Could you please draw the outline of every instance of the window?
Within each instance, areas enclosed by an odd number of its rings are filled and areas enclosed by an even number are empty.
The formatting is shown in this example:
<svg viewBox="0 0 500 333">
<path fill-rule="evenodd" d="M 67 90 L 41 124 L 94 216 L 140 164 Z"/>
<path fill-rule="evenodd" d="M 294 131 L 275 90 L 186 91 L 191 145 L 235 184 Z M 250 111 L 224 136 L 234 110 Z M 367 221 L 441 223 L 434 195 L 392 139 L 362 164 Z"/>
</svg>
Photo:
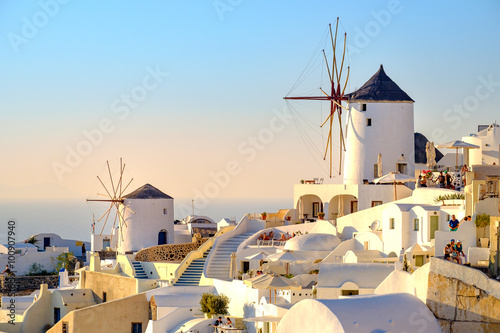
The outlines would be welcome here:
<svg viewBox="0 0 500 333">
<path fill-rule="evenodd" d="M 364 250 L 369 250 L 369 241 L 364 241 Z"/>
<path fill-rule="evenodd" d="M 371 118 L 367 118 L 367 126 L 372 126 L 372 119 Z"/>
<path fill-rule="evenodd" d="M 351 213 L 354 213 L 358 211 L 358 201 L 351 201 Z"/>
<path fill-rule="evenodd" d="M 381 205 L 382 205 L 382 201 L 372 201 L 371 203 L 371 207 L 375 207 Z"/>
<path fill-rule="evenodd" d="M 419 231 L 419 220 L 420 219 L 416 218 L 414 220 L 414 231 Z"/>
<path fill-rule="evenodd" d="M 63 322 L 62 325 L 62 333 L 68 333 L 69 331 L 69 326 L 67 322 Z"/>
<path fill-rule="evenodd" d="M 359 295 L 359 290 L 342 290 L 342 296 L 348 296 Z"/>
<path fill-rule="evenodd" d="M 60 319 L 60 308 L 56 307 L 54 307 L 54 313 L 53 317 L 54 323 L 55 325 Z"/>
<path fill-rule="evenodd" d="M 390 218 L 389 221 L 389 228 L 391 229 L 395 229 L 395 220 L 394 218 Z"/>
<path fill-rule="evenodd" d="M 242 271 L 246 273 L 247 272 L 250 270 L 250 262 L 248 261 L 243 261 L 241 262 L 242 266 Z"/>
<path fill-rule="evenodd" d="M 142 333 L 142 323 L 132 323 L 132 331 L 130 332 L 135 333 Z"/>
<path fill-rule="evenodd" d="M 167 208 L 164 208 L 163 210 L 163 214 L 166 215 L 167 213 Z"/>
<path fill-rule="evenodd" d="M 105 302 L 107 301 L 107 293 L 108 292 L 104 291 L 102 293 L 102 301 Z"/>
<path fill-rule="evenodd" d="M 313 217 L 318 217 L 318 213 L 321 211 L 320 208 L 320 202 L 313 202 Z"/>
<path fill-rule="evenodd" d="M 361 104 L 361 111 L 366 111 L 367 109 L 367 105 L 365 104 Z"/>
</svg>

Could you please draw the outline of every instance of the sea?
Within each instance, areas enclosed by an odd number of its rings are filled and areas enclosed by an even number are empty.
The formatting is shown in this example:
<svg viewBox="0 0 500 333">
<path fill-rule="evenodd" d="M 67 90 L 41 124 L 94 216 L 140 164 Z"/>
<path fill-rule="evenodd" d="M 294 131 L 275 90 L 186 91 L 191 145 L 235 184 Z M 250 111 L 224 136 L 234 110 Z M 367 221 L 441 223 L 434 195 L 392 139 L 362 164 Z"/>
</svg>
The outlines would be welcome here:
<svg viewBox="0 0 500 333">
<path fill-rule="evenodd" d="M 85 199 L 1 199 L 0 204 L 0 244 L 6 244 L 10 236 L 17 242 L 22 242 L 32 235 L 39 233 L 55 233 L 66 239 L 90 241 L 93 217 L 97 220 L 108 207 L 102 205 L 98 206 L 87 203 Z M 192 213 L 207 216 L 217 222 L 224 218 L 229 218 L 238 221 L 247 213 L 276 212 L 280 209 L 289 209 L 294 207 L 292 198 L 213 198 L 200 202 L 187 198 L 174 199 L 174 217 L 179 220 Z M 103 233 L 110 232 L 113 221 L 114 214 L 108 221 Z M 100 232 L 104 223 L 104 219 L 96 223 L 96 233 Z"/>
</svg>

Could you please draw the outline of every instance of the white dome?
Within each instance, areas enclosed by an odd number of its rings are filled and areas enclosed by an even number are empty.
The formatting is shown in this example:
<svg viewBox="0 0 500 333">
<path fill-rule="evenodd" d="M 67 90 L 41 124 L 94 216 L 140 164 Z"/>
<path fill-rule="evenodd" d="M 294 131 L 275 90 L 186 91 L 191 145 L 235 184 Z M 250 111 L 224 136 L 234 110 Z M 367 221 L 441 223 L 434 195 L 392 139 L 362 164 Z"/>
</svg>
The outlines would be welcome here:
<svg viewBox="0 0 500 333">
<path fill-rule="evenodd" d="M 341 241 L 338 237 L 331 234 L 315 233 L 308 234 L 297 236 L 287 241 L 284 247 L 284 250 L 301 251 L 331 251 L 339 245 Z"/>
</svg>

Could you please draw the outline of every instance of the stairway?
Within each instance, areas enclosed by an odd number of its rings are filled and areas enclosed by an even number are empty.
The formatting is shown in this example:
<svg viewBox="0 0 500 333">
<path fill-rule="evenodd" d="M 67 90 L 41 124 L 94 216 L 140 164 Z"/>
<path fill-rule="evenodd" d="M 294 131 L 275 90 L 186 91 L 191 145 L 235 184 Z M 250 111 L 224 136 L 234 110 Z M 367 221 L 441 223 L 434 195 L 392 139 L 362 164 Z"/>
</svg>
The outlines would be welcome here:
<svg viewBox="0 0 500 333">
<path fill-rule="evenodd" d="M 251 232 L 233 236 L 234 237 L 229 238 L 218 245 L 214 251 L 209 262 L 207 264 L 207 277 L 212 278 L 223 280 L 230 280 L 229 275 L 230 271 L 231 253 L 236 251 L 239 245 L 246 239 L 255 233 Z"/>
<path fill-rule="evenodd" d="M 132 261 L 131 263 L 132 263 L 134 270 L 135 273 L 134 277 L 138 279 L 148 279 L 148 277 L 142 266 L 140 262 L 136 261 Z"/>
<path fill-rule="evenodd" d="M 188 267 L 174 284 L 174 286 L 188 286 L 199 285 L 200 279 L 203 272 L 204 265 L 207 257 L 212 247 L 205 251 L 202 258 L 193 260 Z"/>
</svg>

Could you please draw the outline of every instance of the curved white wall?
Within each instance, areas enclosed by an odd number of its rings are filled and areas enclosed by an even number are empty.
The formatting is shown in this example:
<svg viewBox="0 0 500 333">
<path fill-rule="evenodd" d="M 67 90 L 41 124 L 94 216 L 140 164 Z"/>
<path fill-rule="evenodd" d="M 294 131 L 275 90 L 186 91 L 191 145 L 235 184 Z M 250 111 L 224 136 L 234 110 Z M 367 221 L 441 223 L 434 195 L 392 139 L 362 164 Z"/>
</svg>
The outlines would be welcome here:
<svg viewBox="0 0 500 333">
<path fill-rule="evenodd" d="M 174 212 L 173 199 L 125 199 L 123 205 L 120 205 L 120 210 L 124 217 L 126 225 L 123 226 L 123 239 L 120 231 L 119 234 L 120 239 L 119 244 L 119 253 L 124 253 L 128 251 L 135 252 L 147 247 L 158 245 L 158 234 L 164 228 L 167 232 L 167 244 L 174 244 Z M 122 206 L 124 205 L 130 208 L 130 210 Z M 166 208 L 166 214 L 163 212 Z"/>
<path fill-rule="evenodd" d="M 344 184 L 362 184 L 363 179 L 374 180 L 374 166 L 377 162 L 378 153 L 382 153 L 383 175 L 396 170 L 396 163 L 403 153 L 407 162 L 407 174 L 413 176 L 414 172 L 414 120 L 413 103 L 366 103 L 366 111 L 360 111 L 361 103 L 352 103 L 350 107 L 347 121 L 346 138 L 346 153 L 344 161 Z M 367 126 L 367 118 L 371 118 L 371 126 Z"/>
</svg>

